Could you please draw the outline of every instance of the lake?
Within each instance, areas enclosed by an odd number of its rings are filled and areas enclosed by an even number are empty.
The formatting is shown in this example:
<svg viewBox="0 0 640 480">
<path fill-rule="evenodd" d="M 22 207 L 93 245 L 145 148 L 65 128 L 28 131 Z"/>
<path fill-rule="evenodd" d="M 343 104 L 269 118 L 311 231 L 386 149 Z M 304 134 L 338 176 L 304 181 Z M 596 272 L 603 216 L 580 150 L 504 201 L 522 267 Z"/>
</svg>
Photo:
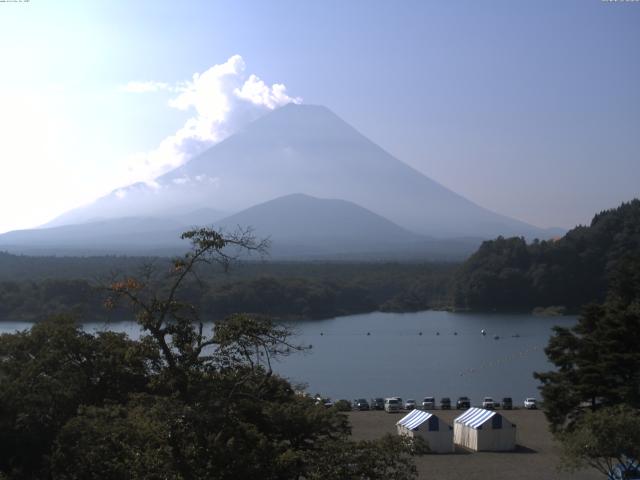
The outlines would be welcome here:
<svg viewBox="0 0 640 480">
<path fill-rule="evenodd" d="M 504 396 L 513 396 L 514 404 L 521 405 L 526 396 L 539 397 L 538 383 L 532 376 L 532 372 L 552 369 L 544 353 L 553 325 L 572 326 L 576 321 L 576 317 L 540 317 L 527 314 L 490 314 L 425 311 L 405 314 L 379 312 L 295 323 L 295 343 L 313 346 L 307 353 L 297 353 L 275 364 L 274 369 L 294 382 L 306 382 L 310 393 L 319 392 L 334 399 L 342 398 L 399 396 L 404 399 L 413 398 L 419 401 L 425 396 L 451 397 L 453 401 L 460 395 L 469 396 L 474 404 L 480 403 L 485 395 L 499 400 Z M 85 324 L 87 332 L 108 328 L 115 331 L 123 331 L 136 338 L 140 333 L 135 322 L 115 322 L 110 324 Z M 21 322 L 1 322 L 0 333 L 29 328 L 30 324 Z M 486 330 L 486 337 L 481 334 L 481 329 Z"/>
</svg>

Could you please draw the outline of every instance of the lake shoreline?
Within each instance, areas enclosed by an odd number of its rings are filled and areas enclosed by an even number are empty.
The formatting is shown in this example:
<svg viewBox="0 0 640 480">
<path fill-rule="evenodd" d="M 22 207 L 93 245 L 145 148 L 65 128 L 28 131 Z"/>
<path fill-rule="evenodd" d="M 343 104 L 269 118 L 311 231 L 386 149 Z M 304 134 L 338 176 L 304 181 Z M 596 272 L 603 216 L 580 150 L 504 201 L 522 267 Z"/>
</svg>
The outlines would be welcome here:
<svg viewBox="0 0 640 480">
<path fill-rule="evenodd" d="M 519 309 L 468 309 L 451 306 L 438 306 L 429 308 L 407 309 L 385 309 L 342 311 L 333 312 L 329 314 L 301 316 L 295 315 L 285 315 L 275 316 L 262 313 L 250 312 L 240 312 L 252 315 L 268 316 L 276 322 L 296 322 L 319 321 L 336 318 L 379 313 L 386 314 L 411 314 L 423 312 L 445 312 L 463 314 L 485 314 L 508 315 L 532 315 L 538 317 L 570 317 L 580 314 L 580 311 L 566 310 L 559 312 L 555 310 L 556 306 Z M 78 318 L 78 314 L 71 312 L 60 312 L 45 316 L 29 316 L 25 318 L 0 318 L 0 324 L 14 322 L 36 324 L 56 315 L 68 315 Z M 91 323 L 113 323 L 131 320 L 131 315 L 128 311 L 127 314 L 111 316 L 107 318 L 98 317 L 91 320 L 78 320 L 80 324 Z M 225 317 L 206 319 L 207 323 L 223 320 Z"/>
</svg>

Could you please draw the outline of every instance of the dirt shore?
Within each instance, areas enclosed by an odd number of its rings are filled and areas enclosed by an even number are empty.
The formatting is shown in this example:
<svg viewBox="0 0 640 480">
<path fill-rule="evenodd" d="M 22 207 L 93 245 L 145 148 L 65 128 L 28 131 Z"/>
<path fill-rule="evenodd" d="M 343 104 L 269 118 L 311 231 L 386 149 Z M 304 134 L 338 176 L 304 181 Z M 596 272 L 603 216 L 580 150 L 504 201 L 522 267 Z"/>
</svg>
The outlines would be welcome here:
<svg viewBox="0 0 640 480">
<path fill-rule="evenodd" d="M 498 411 L 517 426 L 517 449 L 513 452 L 480 452 L 474 453 L 458 448 L 454 454 L 429 454 L 416 459 L 421 479 L 468 480 L 480 479 L 556 480 L 603 480 L 603 476 L 598 471 L 592 470 L 571 474 L 558 471 L 559 455 L 559 448 L 553 440 L 543 413 L 538 410 L 522 410 Z M 386 433 L 396 434 L 395 423 L 406 413 L 394 414 L 378 411 L 369 412 L 352 412 L 348 413 L 352 427 L 354 440 L 368 440 L 378 438 Z M 433 412 L 446 422 L 452 425 L 454 418 L 461 414 L 457 410 L 446 411 L 438 410 Z"/>
</svg>

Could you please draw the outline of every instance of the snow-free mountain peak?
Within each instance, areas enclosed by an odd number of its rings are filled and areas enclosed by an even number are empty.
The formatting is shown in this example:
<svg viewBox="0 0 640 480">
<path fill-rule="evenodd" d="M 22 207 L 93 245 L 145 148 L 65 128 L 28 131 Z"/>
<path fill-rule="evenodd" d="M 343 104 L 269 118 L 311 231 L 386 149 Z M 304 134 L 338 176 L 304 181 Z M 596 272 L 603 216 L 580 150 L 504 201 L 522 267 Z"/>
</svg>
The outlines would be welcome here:
<svg viewBox="0 0 640 480">
<path fill-rule="evenodd" d="M 269 237 L 275 241 L 305 243 L 338 242 L 361 243 L 364 250 L 366 246 L 416 241 L 421 239 L 421 237 L 398 226 L 385 218 L 378 215 L 351 202 L 337 199 L 320 199 L 304 194 L 289 194 L 249 208 L 216 223 L 230 230 L 236 226 L 251 226 L 256 236 Z"/>
</svg>

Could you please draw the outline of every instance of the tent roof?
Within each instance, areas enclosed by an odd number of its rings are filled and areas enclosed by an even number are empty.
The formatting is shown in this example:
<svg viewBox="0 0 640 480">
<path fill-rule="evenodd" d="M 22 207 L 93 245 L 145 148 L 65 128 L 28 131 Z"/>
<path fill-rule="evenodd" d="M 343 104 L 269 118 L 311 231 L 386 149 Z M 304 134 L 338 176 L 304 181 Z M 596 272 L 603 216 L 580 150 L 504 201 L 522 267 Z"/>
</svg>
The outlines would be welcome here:
<svg viewBox="0 0 640 480">
<path fill-rule="evenodd" d="M 497 412 L 489 410 L 478 408 L 471 408 L 463 414 L 455 419 L 455 422 L 468 426 L 472 428 L 476 429 L 482 425 L 494 416 L 497 415 Z"/>
<path fill-rule="evenodd" d="M 417 428 L 434 415 L 425 411 L 414 409 L 407 415 L 397 422 L 398 425 L 402 425 L 411 430 L 413 430 Z"/>
</svg>

